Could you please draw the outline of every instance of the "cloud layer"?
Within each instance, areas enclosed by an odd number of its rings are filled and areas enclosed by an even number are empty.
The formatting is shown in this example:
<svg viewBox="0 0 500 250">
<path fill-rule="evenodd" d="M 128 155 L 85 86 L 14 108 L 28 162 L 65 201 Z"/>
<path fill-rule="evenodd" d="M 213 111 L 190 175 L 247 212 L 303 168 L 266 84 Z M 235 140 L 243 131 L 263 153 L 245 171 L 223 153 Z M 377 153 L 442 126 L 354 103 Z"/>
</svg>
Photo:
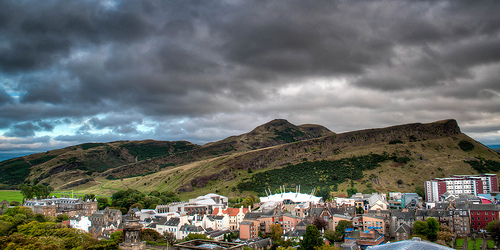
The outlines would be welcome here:
<svg viewBox="0 0 500 250">
<path fill-rule="evenodd" d="M 258 125 L 275 118 L 285 118 L 296 124 L 317 123 L 337 132 L 415 122 L 428 122 L 450 118 L 456 118 L 463 131 L 486 144 L 500 143 L 500 2 L 433 1 L 418 2 L 410 1 L 198 1 L 45 1 L 31 2 L 8 0 L 0 3 L 0 151 L 45 150 L 83 142 L 131 139 L 186 140 L 203 143 L 246 132 Z"/>
</svg>

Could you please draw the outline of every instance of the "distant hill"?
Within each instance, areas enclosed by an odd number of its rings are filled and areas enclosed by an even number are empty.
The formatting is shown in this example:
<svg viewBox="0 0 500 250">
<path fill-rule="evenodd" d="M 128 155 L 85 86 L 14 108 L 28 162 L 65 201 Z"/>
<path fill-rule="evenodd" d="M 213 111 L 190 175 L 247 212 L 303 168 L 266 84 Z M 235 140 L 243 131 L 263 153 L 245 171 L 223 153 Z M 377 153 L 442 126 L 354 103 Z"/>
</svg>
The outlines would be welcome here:
<svg viewBox="0 0 500 250">
<path fill-rule="evenodd" d="M 500 152 L 500 145 L 485 145 L 488 147 L 492 149 L 497 152 Z"/>
<path fill-rule="evenodd" d="M 167 167 L 171 167 L 207 158 L 238 152 L 262 148 L 332 134 L 328 129 L 318 125 L 308 125 L 296 126 L 283 119 L 277 119 L 258 127 L 249 133 L 238 136 L 233 136 L 226 139 L 201 146 L 185 141 L 175 141 L 177 142 L 148 140 L 142 141 L 121 141 L 105 143 L 87 143 L 56 150 L 31 155 L 0 162 L 0 183 L 7 185 L 16 185 L 26 181 L 33 184 L 46 183 L 59 189 L 70 188 L 93 181 L 97 177 L 105 177 L 109 179 L 136 176 L 153 173 Z"/>
<path fill-rule="evenodd" d="M 88 182 L 95 175 L 117 167 L 151 158 L 171 155 L 177 153 L 201 147 L 186 141 L 176 142 L 145 140 L 147 141 L 121 141 L 106 143 L 87 143 L 56 150 L 49 151 L 44 153 L 39 153 L 0 162 L 0 183 L 7 185 L 16 185 L 25 182 L 33 184 L 44 183 L 50 184 L 59 188 L 69 181 L 78 180 L 83 178 L 83 182 Z"/>
<path fill-rule="evenodd" d="M 500 173 L 500 158 L 499 154 L 462 133 L 455 120 L 447 120 L 424 124 L 416 123 L 336 134 L 321 125 L 294 125 L 283 119 L 278 119 L 262 125 L 247 133 L 199 146 L 186 141 L 174 142 L 152 141 L 127 141 L 84 144 L 0 162 L 0 181 L 8 185 L 15 185 L 23 182 L 34 183 L 46 183 L 57 189 L 74 189 L 80 192 L 110 194 L 116 190 L 130 188 L 148 192 L 152 190 L 173 190 L 187 197 L 210 192 L 216 192 L 229 196 L 242 196 L 250 194 L 262 194 L 264 188 L 274 190 L 283 184 L 292 190 L 300 184 L 305 192 L 315 188 L 320 192 L 343 194 L 350 187 L 363 191 L 414 191 L 430 178 L 447 176 L 451 174 L 472 174 L 480 172 Z"/>
</svg>

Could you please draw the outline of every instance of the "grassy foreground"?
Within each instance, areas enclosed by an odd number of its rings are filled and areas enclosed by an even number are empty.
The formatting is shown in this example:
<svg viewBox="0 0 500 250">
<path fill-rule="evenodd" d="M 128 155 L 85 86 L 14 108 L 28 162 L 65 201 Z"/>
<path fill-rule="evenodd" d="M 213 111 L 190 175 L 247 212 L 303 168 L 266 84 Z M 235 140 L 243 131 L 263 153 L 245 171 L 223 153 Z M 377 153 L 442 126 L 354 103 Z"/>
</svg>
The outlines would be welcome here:
<svg viewBox="0 0 500 250">
<path fill-rule="evenodd" d="M 10 202 L 15 201 L 17 201 L 21 203 L 23 202 L 23 196 L 19 190 L 0 190 L 0 201 L 3 201 L 4 199 Z"/>
<path fill-rule="evenodd" d="M 0 190 L 0 201 L 6 200 L 10 202 L 15 201 L 17 201 L 21 203 L 23 202 L 23 196 L 19 190 Z M 69 195 L 71 198 L 72 192 L 70 191 L 55 191 L 50 194 L 51 196 L 55 195 L 56 197 L 60 197 L 63 195 Z M 74 198 L 75 198 L 86 195 L 83 193 L 78 193 L 74 192 L 73 194 Z M 110 196 L 98 195 L 95 196 L 98 198 L 102 198 L 101 197 L 110 199 Z"/>
</svg>

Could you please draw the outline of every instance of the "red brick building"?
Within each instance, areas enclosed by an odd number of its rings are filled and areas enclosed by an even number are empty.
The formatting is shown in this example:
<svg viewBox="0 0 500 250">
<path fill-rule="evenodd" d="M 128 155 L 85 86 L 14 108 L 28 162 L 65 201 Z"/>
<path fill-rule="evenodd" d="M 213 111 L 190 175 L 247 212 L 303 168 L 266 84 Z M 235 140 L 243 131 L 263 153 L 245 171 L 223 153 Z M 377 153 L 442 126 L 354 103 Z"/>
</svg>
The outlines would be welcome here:
<svg viewBox="0 0 500 250">
<path fill-rule="evenodd" d="M 488 223 L 495 220 L 499 220 L 499 213 L 497 205 L 493 204 L 471 204 L 469 208 L 471 221 L 470 219 L 470 221 L 472 230 L 477 231 L 481 229 L 484 229 Z"/>
</svg>

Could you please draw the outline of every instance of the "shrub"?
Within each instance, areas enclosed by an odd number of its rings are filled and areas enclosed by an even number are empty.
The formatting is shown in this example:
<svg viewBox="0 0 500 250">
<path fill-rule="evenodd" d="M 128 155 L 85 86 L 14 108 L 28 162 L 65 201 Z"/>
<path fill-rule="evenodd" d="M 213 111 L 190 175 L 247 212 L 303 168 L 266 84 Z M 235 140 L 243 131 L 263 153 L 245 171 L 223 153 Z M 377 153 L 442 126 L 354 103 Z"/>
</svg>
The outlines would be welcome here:
<svg viewBox="0 0 500 250">
<path fill-rule="evenodd" d="M 475 146 L 471 142 L 463 140 L 458 143 L 458 144 L 460 148 L 464 151 L 471 151 L 473 150 Z"/>
<path fill-rule="evenodd" d="M 397 139 L 389 141 L 389 144 L 403 144 L 403 141 L 399 140 L 400 139 Z"/>
</svg>

